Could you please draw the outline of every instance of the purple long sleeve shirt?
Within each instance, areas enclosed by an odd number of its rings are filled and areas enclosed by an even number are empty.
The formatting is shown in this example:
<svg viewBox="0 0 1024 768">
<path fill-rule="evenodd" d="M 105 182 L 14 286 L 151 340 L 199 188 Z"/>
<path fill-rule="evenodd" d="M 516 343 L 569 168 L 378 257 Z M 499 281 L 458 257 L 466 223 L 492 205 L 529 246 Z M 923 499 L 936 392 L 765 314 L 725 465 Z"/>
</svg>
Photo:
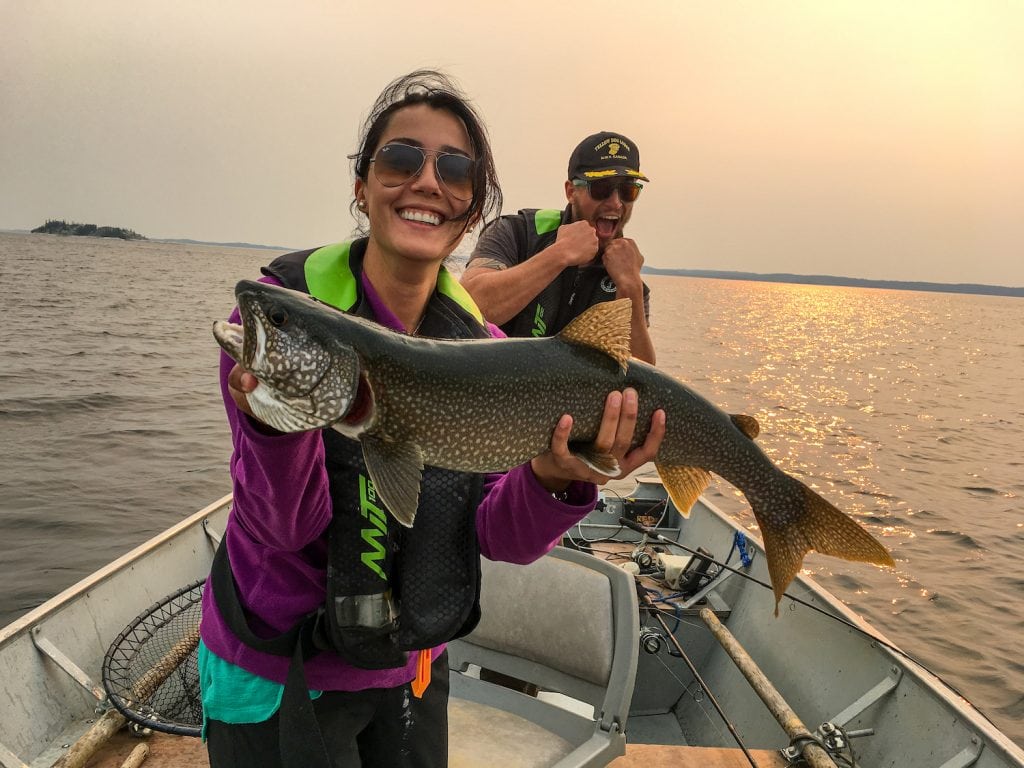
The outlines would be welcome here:
<svg viewBox="0 0 1024 768">
<path fill-rule="evenodd" d="M 254 632 L 264 638 L 287 631 L 325 601 L 328 525 L 333 515 L 320 430 L 270 436 L 255 429 L 250 418 L 239 410 L 228 392 L 227 377 L 235 362 L 223 352 L 220 359 L 221 387 L 233 443 L 230 468 L 233 484 L 233 503 L 224 534 L 240 597 Z M 528 463 L 506 473 L 486 475 L 483 497 L 476 514 L 476 528 L 482 554 L 489 559 L 524 564 L 540 558 L 558 542 L 562 534 L 594 508 L 598 494 L 593 484 L 573 482 L 565 502 L 557 500 L 539 484 Z M 305 670 L 309 687 L 320 690 L 354 690 L 402 685 L 414 679 L 418 652 L 410 653 L 406 666 L 387 670 L 366 670 L 350 665 L 332 651 L 325 651 L 306 661 Z M 213 600 L 213 591 L 208 582 L 203 598 L 201 637 L 209 651 L 259 676 L 285 683 L 289 659 L 256 651 L 242 644 L 228 629 Z M 386 307 L 364 275 L 363 290 L 379 324 L 404 331 L 399 319 Z M 497 327 L 488 324 L 493 337 L 505 336 Z M 274 277 L 263 277 L 262 282 L 280 285 Z M 237 308 L 230 322 L 240 322 Z"/>
</svg>

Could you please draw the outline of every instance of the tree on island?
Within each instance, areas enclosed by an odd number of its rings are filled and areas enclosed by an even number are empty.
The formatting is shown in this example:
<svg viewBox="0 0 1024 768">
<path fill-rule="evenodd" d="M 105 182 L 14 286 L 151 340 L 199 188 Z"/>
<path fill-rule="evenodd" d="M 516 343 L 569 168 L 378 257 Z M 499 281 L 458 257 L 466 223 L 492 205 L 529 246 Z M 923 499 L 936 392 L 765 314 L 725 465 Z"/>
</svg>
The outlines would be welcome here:
<svg viewBox="0 0 1024 768">
<path fill-rule="evenodd" d="M 74 222 L 69 223 L 62 220 L 47 220 L 44 225 L 31 230 L 32 233 L 42 233 L 62 235 L 103 237 L 111 237 L 129 240 L 146 240 L 147 238 L 129 229 L 119 227 L 99 226 L 92 224 L 82 224 Z"/>
</svg>

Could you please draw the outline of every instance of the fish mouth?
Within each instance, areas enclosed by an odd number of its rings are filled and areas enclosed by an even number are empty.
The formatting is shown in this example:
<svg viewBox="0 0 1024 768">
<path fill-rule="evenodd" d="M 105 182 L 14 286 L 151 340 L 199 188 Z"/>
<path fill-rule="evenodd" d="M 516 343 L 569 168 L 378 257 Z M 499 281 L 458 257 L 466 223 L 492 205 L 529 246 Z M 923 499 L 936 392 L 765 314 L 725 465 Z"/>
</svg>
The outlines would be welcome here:
<svg viewBox="0 0 1024 768">
<path fill-rule="evenodd" d="M 244 333 L 242 325 L 231 323 L 223 320 L 219 320 L 214 323 L 213 330 L 216 341 L 229 356 L 237 362 L 241 362 L 243 355 Z"/>
</svg>

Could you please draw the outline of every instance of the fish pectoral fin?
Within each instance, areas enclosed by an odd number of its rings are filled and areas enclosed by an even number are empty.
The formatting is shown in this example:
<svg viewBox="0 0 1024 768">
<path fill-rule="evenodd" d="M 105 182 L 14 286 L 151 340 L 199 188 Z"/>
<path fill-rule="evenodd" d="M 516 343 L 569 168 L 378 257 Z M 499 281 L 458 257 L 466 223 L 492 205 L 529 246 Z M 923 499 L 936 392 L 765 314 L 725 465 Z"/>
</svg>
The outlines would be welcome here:
<svg viewBox="0 0 1024 768">
<path fill-rule="evenodd" d="M 740 414 L 731 414 L 730 418 L 734 425 L 746 436 L 752 440 L 756 438 L 760 431 L 760 425 L 756 418 L 748 415 Z"/>
<path fill-rule="evenodd" d="M 617 477 L 621 472 L 617 459 L 613 456 L 605 452 L 598 451 L 592 443 L 569 443 L 569 451 L 590 469 L 609 478 Z"/>
<path fill-rule="evenodd" d="M 418 506 L 423 467 L 422 454 L 419 447 L 415 443 L 386 441 L 376 437 L 362 436 L 360 440 L 368 473 L 377 493 L 392 516 L 405 527 L 412 527 Z"/>
<path fill-rule="evenodd" d="M 557 336 L 561 340 L 591 347 L 606 354 L 614 359 L 625 372 L 631 356 L 631 299 L 619 299 L 595 304 L 570 322 Z"/>
<path fill-rule="evenodd" d="M 681 514 L 688 518 L 693 505 L 710 484 L 711 475 L 708 471 L 698 467 L 686 466 L 670 466 L 655 462 L 656 469 L 673 503 Z"/>
<path fill-rule="evenodd" d="M 834 557 L 892 567 L 895 563 L 887 549 L 859 524 L 798 480 L 783 474 L 781 491 L 772 495 L 772 499 L 781 504 L 786 504 L 789 508 L 770 509 L 751 504 L 762 534 L 769 573 L 776 600 L 775 614 L 786 588 L 799 571 L 805 554 L 812 550 Z"/>
</svg>

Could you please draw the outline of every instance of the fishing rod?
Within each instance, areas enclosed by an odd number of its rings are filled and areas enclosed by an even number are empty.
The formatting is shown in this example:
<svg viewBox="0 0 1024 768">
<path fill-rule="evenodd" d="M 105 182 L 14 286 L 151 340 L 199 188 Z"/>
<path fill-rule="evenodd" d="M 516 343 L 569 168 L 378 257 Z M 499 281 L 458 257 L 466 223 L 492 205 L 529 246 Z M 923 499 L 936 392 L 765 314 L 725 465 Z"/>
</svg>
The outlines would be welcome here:
<svg viewBox="0 0 1024 768">
<path fill-rule="evenodd" d="M 634 575 L 634 581 L 638 595 L 645 604 L 649 615 L 653 615 L 656 621 L 660 624 L 668 639 L 684 662 L 698 684 L 722 719 L 733 738 L 746 757 L 752 768 L 759 768 L 753 757 L 743 742 L 735 727 L 722 708 L 708 685 L 702 678 L 693 662 L 684 651 L 680 642 L 670 630 L 666 622 L 650 596 L 650 591 L 641 584 L 639 575 Z"/>
<path fill-rule="evenodd" d="M 784 592 L 783 597 L 840 623 L 881 646 L 921 667 L 964 700 L 970 702 L 969 698 L 944 678 L 908 652 L 845 618 L 829 612 L 814 604 Z M 772 586 L 768 583 L 712 557 L 706 552 L 699 552 L 661 534 L 649 527 L 625 517 L 618 517 L 619 524 L 666 545 L 673 546 L 692 555 L 705 559 L 725 570 L 729 571 L 768 590 L 773 591 Z M 972 703 L 972 707 L 989 722 L 994 722 Z"/>
<path fill-rule="evenodd" d="M 625 517 L 619 517 L 620 524 L 636 532 L 667 545 L 676 547 L 690 554 L 708 560 L 713 564 L 771 591 L 773 590 L 771 584 L 755 577 L 735 567 L 729 565 L 712 557 L 706 552 L 699 552 L 665 536 L 650 528 Z M 898 647 L 891 644 L 841 616 L 837 616 L 806 600 L 784 593 L 783 597 L 839 622 L 893 651 L 919 664 L 917 660 Z"/>
<path fill-rule="evenodd" d="M 701 618 L 777 721 L 791 739 L 791 749 L 799 745 L 797 754 L 812 768 L 837 768 L 832 755 L 824 744 L 811 734 L 796 713 L 783 698 L 753 660 L 708 607 L 701 610 Z M 650 595 L 650 590 L 641 584 L 639 575 L 634 575 L 637 592 L 649 612 L 662 627 L 666 637 L 676 650 L 676 655 L 684 661 L 691 673 L 714 707 L 753 768 L 758 768 L 752 756 L 740 738 L 738 733 L 691 660 L 685 653 L 680 642 L 668 625 Z M 622 523 L 635 530 L 640 529 L 639 523 L 635 529 L 623 518 Z M 655 537 L 665 539 L 655 532 L 650 533 Z"/>
</svg>

